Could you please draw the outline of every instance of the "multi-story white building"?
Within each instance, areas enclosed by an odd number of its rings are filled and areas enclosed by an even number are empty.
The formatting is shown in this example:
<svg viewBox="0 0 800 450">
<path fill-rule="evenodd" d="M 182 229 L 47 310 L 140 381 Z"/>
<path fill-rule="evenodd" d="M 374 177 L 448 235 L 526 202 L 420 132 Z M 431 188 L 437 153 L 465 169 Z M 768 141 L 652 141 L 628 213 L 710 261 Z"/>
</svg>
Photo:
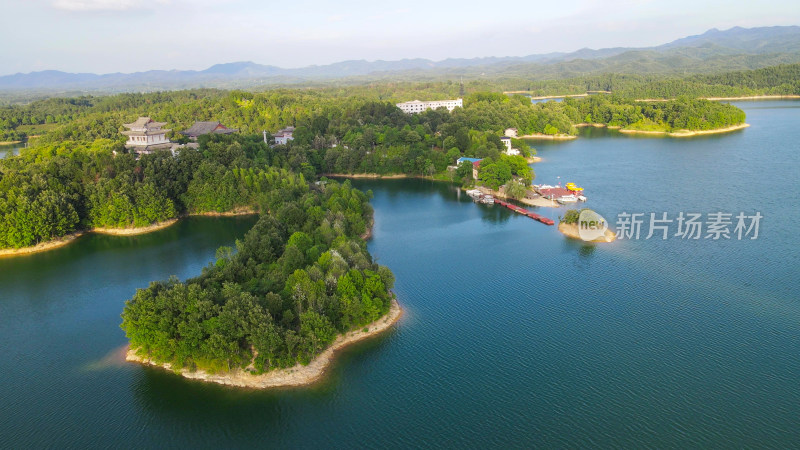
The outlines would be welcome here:
<svg viewBox="0 0 800 450">
<path fill-rule="evenodd" d="M 444 106 L 448 111 L 452 111 L 455 107 L 463 107 L 463 103 L 461 98 L 453 100 L 423 101 L 416 100 L 397 104 L 396 106 L 400 108 L 404 112 L 408 114 L 413 114 L 422 112 L 428 109 L 436 109 Z"/>
<path fill-rule="evenodd" d="M 518 149 L 512 148 L 512 145 L 511 138 L 507 136 L 503 136 L 501 137 L 500 138 L 501 142 L 503 143 L 505 147 L 505 151 L 503 152 L 509 155 L 520 155 L 520 151 Z"/>
</svg>

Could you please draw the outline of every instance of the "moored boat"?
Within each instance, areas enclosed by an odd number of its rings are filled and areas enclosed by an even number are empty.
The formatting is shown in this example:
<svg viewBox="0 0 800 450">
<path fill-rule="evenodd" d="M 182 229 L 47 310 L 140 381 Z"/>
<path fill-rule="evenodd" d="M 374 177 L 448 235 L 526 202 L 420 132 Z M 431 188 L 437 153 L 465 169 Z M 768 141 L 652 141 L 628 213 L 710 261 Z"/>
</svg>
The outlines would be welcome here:
<svg viewBox="0 0 800 450">
<path fill-rule="evenodd" d="M 559 197 L 556 199 L 559 203 L 563 204 L 570 203 L 574 203 L 578 201 L 578 197 L 574 195 L 567 195 Z"/>
</svg>

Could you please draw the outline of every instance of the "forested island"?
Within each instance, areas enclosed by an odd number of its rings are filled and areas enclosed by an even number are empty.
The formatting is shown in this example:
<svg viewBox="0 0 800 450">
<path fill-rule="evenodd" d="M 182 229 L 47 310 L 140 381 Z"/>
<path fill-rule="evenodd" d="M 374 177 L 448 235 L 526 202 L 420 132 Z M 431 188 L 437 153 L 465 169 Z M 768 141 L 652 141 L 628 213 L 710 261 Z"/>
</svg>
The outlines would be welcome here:
<svg viewBox="0 0 800 450">
<path fill-rule="evenodd" d="M 205 268 L 200 276 L 183 282 L 176 279 L 152 283 L 148 288 L 139 290 L 126 304 L 121 325 L 130 341 L 132 359 L 167 365 L 171 370 L 212 374 L 247 373 L 258 375 L 273 370 L 308 364 L 334 341 L 338 335 L 370 326 L 389 312 L 393 301 L 390 290 L 395 280 L 390 270 L 373 262 L 360 236 L 371 217 L 368 195 L 351 188 L 347 182 L 340 184 L 327 180 L 310 186 L 303 181 L 303 176 L 287 172 L 262 173 L 258 177 L 260 188 L 254 189 L 268 211 L 234 248 L 220 248 L 216 262 Z M 400 315 L 396 305 L 392 322 Z"/>
</svg>

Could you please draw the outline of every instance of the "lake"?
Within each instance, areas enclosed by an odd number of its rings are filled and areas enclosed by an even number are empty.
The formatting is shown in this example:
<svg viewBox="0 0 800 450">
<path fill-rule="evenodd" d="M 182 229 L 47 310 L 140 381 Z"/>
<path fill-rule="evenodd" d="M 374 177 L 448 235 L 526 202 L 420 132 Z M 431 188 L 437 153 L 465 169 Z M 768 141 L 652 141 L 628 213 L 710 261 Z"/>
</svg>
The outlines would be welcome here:
<svg viewBox="0 0 800 450">
<path fill-rule="evenodd" d="M 4 158 L 8 156 L 14 155 L 18 155 L 20 151 L 25 145 L 23 142 L 18 144 L 0 145 L 0 158 Z"/>
<path fill-rule="evenodd" d="M 737 102 L 747 113 L 751 128 L 724 135 L 685 139 L 634 137 L 592 128 L 575 141 L 534 144 L 544 161 L 534 165 L 537 183 L 573 182 L 586 188 L 587 204 L 615 224 L 620 213 L 716 213 L 762 215 L 758 239 L 644 239 L 592 245 L 565 239 L 558 231 L 498 206 L 478 205 L 446 183 L 412 180 L 356 180 L 354 186 L 374 191 L 375 225 L 369 251 L 396 274 L 396 293 L 406 313 L 395 329 L 382 337 L 345 349 L 322 383 L 309 388 L 264 391 L 242 390 L 187 380 L 162 370 L 120 362 L 117 354 L 126 341 L 118 323 L 125 300 L 153 280 L 197 275 L 213 258 L 216 247 L 230 245 L 254 223 L 254 218 L 191 218 L 153 234 L 131 237 L 88 235 L 66 247 L 37 255 L 0 259 L 0 338 L 5 355 L 0 361 L 3 446 L 16 447 L 366 447 L 798 447 L 800 406 L 800 257 L 795 240 L 799 191 L 800 102 Z M 567 208 L 539 209 L 535 211 L 556 220 Z"/>
</svg>

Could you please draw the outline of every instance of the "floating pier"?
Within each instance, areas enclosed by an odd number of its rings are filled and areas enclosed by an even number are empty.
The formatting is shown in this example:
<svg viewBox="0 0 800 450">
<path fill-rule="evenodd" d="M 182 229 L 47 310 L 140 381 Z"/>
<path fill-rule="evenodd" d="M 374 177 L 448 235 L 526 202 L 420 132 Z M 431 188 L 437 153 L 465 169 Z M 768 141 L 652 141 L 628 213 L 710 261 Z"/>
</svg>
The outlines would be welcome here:
<svg viewBox="0 0 800 450">
<path fill-rule="evenodd" d="M 528 210 L 501 200 L 495 199 L 494 203 L 508 208 L 516 212 L 524 215 L 539 222 L 550 226 L 554 225 L 554 221 L 546 217 L 541 216 Z"/>
</svg>

